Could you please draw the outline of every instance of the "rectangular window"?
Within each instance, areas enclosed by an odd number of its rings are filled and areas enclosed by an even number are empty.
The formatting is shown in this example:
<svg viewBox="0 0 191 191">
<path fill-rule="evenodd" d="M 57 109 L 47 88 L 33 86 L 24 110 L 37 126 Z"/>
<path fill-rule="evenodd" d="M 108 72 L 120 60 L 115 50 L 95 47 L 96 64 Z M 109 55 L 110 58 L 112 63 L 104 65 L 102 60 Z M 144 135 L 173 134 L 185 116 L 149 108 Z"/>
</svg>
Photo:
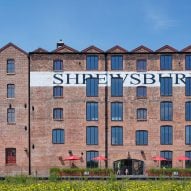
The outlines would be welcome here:
<svg viewBox="0 0 191 191">
<path fill-rule="evenodd" d="M 185 163 L 185 168 L 191 168 L 191 160 L 186 160 Z M 185 154 L 186 157 L 191 158 L 191 151 L 186 151 Z"/>
<path fill-rule="evenodd" d="M 86 69 L 89 70 L 98 70 L 98 56 L 96 55 L 88 55 L 86 58 Z"/>
<path fill-rule="evenodd" d="M 56 120 L 63 120 L 63 109 L 61 108 L 54 108 L 53 111 L 53 119 Z"/>
<path fill-rule="evenodd" d="M 13 75 L 15 72 L 15 63 L 14 59 L 8 59 L 7 62 L 7 73 L 10 74 L 12 73 Z"/>
<path fill-rule="evenodd" d="M 147 96 L 147 87 L 145 86 L 140 86 L 136 88 L 136 92 L 137 98 L 146 98 Z"/>
<path fill-rule="evenodd" d="M 173 130 L 171 126 L 161 126 L 160 131 L 160 144 L 163 145 L 171 145 L 173 142 Z"/>
<path fill-rule="evenodd" d="M 191 70 L 191 55 L 186 55 L 185 58 L 185 70 Z"/>
<path fill-rule="evenodd" d="M 8 108 L 7 111 L 7 122 L 10 123 L 15 123 L 15 109 L 13 108 Z"/>
<path fill-rule="evenodd" d="M 52 134 L 52 143 L 55 144 L 64 144 L 64 130 L 62 129 L 53 129 Z"/>
<path fill-rule="evenodd" d="M 166 160 L 161 161 L 161 166 L 160 164 L 161 168 L 165 167 L 166 168 L 172 168 L 172 151 L 161 151 L 160 154 L 160 156 L 166 159 Z"/>
<path fill-rule="evenodd" d="M 97 97 L 98 95 L 98 82 L 99 82 L 98 78 L 89 78 L 87 79 L 86 80 L 86 96 L 91 97 Z"/>
<path fill-rule="evenodd" d="M 137 109 L 137 120 L 145 120 L 143 121 L 147 120 L 147 109 L 145 108 L 141 108 Z"/>
<path fill-rule="evenodd" d="M 185 140 L 186 138 L 185 143 L 187 145 L 191 145 L 191 125 L 187 125 L 185 128 Z"/>
<path fill-rule="evenodd" d="M 189 101 L 190 102 L 186 102 L 185 105 L 185 117 L 186 121 L 191 121 L 191 102 Z"/>
<path fill-rule="evenodd" d="M 160 117 L 161 121 L 172 121 L 173 117 L 173 106 L 172 102 L 161 102 L 160 107 Z"/>
<path fill-rule="evenodd" d="M 172 56 L 170 55 L 161 55 L 160 58 L 160 70 L 172 70 Z"/>
<path fill-rule="evenodd" d="M 63 61 L 58 59 L 59 60 L 54 60 L 53 63 L 53 71 L 63 71 Z"/>
<path fill-rule="evenodd" d="M 89 121 L 97 121 L 98 119 L 98 103 L 96 102 L 87 102 L 86 107 L 86 120 Z"/>
<path fill-rule="evenodd" d="M 146 60 L 137 60 L 136 67 L 137 71 L 139 72 L 143 72 L 147 71 L 147 64 Z"/>
<path fill-rule="evenodd" d="M 185 91 L 185 95 L 187 96 L 191 96 L 191 77 L 186 77 Z"/>
<path fill-rule="evenodd" d="M 88 126 L 86 129 L 86 144 L 89 145 L 98 145 L 98 127 L 94 126 Z"/>
<path fill-rule="evenodd" d="M 6 157 L 6 164 L 16 164 L 16 148 L 7 148 L 5 149 Z"/>
<path fill-rule="evenodd" d="M 7 87 L 7 98 L 14 98 L 15 96 L 15 85 L 13 84 L 8 84 Z"/>
<path fill-rule="evenodd" d="M 111 56 L 111 70 L 123 70 L 123 56 L 119 55 L 115 55 Z"/>
<path fill-rule="evenodd" d="M 111 120 L 114 121 L 122 121 L 123 119 L 123 103 L 118 102 L 115 102 L 111 103 Z"/>
<path fill-rule="evenodd" d="M 123 79 L 121 78 L 111 78 L 111 96 L 114 97 L 119 97 L 123 96 Z"/>
<path fill-rule="evenodd" d="M 137 130 L 136 133 L 136 145 L 148 145 L 148 131 L 144 130 Z"/>
<path fill-rule="evenodd" d="M 113 126 L 115 127 L 111 127 L 111 144 L 114 145 L 123 145 L 123 128 L 118 126 Z"/>
<path fill-rule="evenodd" d="M 163 77 L 161 78 L 160 79 L 160 95 L 163 96 L 172 96 L 172 78 L 170 77 Z"/>
<path fill-rule="evenodd" d="M 86 167 L 89 168 L 98 168 L 98 161 L 93 160 L 93 158 L 98 157 L 98 151 L 87 151 L 86 154 Z"/>
<path fill-rule="evenodd" d="M 54 86 L 53 89 L 53 97 L 63 97 L 63 87 L 61 86 Z"/>
</svg>

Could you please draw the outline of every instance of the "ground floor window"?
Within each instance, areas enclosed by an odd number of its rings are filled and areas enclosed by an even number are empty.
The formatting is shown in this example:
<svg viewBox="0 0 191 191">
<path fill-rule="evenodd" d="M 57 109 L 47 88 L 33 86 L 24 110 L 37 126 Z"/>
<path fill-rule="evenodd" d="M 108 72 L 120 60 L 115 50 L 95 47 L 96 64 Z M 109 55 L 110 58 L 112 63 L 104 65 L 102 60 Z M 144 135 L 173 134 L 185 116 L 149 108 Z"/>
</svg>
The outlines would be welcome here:
<svg viewBox="0 0 191 191">
<path fill-rule="evenodd" d="M 191 168 L 191 160 L 186 160 L 185 163 L 185 168 Z M 185 154 L 186 157 L 191 158 L 191 151 L 186 151 Z"/>
<path fill-rule="evenodd" d="M 7 148 L 5 149 L 6 157 L 6 164 L 16 164 L 16 148 Z"/>
<path fill-rule="evenodd" d="M 165 167 L 166 168 L 172 168 L 172 151 L 162 151 L 160 152 L 160 156 L 166 159 L 167 160 L 161 161 L 161 168 Z"/>
<path fill-rule="evenodd" d="M 86 154 L 86 167 L 89 168 L 98 168 L 98 162 L 93 160 L 93 158 L 97 157 L 98 155 L 98 151 L 87 151 Z"/>
</svg>

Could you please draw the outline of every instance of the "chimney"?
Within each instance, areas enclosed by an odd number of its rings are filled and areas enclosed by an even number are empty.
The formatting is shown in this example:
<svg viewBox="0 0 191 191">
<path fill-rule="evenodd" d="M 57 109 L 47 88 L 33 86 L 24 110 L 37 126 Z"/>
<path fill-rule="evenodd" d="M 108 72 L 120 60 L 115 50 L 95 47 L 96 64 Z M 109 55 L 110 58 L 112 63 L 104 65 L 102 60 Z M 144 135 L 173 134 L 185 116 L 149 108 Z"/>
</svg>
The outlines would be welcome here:
<svg viewBox="0 0 191 191">
<path fill-rule="evenodd" d="M 57 43 L 57 48 L 59 48 L 63 46 L 64 46 L 64 43 L 61 38 Z"/>
</svg>

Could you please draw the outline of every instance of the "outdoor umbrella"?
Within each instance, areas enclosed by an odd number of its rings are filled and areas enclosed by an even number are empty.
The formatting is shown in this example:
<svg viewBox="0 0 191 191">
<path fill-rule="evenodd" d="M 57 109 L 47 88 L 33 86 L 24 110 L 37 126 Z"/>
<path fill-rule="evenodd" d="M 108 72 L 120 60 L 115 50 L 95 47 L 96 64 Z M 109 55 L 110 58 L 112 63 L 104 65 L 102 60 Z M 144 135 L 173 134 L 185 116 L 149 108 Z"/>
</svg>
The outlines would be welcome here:
<svg viewBox="0 0 191 191">
<path fill-rule="evenodd" d="M 183 161 L 190 160 L 191 160 L 191 158 L 189 158 L 185 156 L 180 156 L 175 159 L 181 161 L 182 161 L 182 169 L 183 167 Z"/>
<path fill-rule="evenodd" d="M 80 160 L 81 160 L 81 157 L 75 156 L 76 155 L 72 155 L 67 157 L 63 160 L 66 161 L 70 161 L 70 165 L 71 163 L 71 161 Z M 71 165 L 71 166 L 72 166 L 73 165 Z"/>
<path fill-rule="evenodd" d="M 156 156 L 151 158 L 155 161 L 158 161 L 158 166 L 160 167 L 159 163 L 160 164 L 159 162 L 161 161 L 165 161 L 166 159 L 160 156 Z"/>
<path fill-rule="evenodd" d="M 107 158 L 103 156 L 98 156 L 94 158 L 91 160 L 100 161 L 100 169 L 101 167 L 101 161 L 103 161 L 107 160 Z"/>
</svg>

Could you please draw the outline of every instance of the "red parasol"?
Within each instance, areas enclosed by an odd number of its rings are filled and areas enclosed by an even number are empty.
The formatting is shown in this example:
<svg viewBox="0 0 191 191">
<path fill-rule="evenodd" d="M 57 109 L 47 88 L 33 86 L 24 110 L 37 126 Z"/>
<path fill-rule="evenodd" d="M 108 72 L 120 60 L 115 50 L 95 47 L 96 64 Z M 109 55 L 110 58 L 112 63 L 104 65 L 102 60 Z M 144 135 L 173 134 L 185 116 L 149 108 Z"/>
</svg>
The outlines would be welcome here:
<svg viewBox="0 0 191 191">
<path fill-rule="evenodd" d="M 156 156 L 151 158 L 155 161 L 158 161 L 158 167 L 160 167 L 160 165 L 159 161 L 165 161 L 166 159 L 160 156 Z"/>
<path fill-rule="evenodd" d="M 182 161 L 182 169 L 184 165 L 183 162 L 183 161 L 190 160 L 191 160 L 191 158 L 189 158 L 185 156 L 180 156 L 175 159 L 177 160 Z"/>
<path fill-rule="evenodd" d="M 100 161 L 100 169 L 101 167 L 101 161 L 104 161 L 108 160 L 106 157 L 102 156 L 98 156 L 92 159 L 93 160 Z"/>
<path fill-rule="evenodd" d="M 79 160 L 82 158 L 74 155 L 71 156 L 67 157 L 63 160 L 66 161 Z"/>
</svg>

